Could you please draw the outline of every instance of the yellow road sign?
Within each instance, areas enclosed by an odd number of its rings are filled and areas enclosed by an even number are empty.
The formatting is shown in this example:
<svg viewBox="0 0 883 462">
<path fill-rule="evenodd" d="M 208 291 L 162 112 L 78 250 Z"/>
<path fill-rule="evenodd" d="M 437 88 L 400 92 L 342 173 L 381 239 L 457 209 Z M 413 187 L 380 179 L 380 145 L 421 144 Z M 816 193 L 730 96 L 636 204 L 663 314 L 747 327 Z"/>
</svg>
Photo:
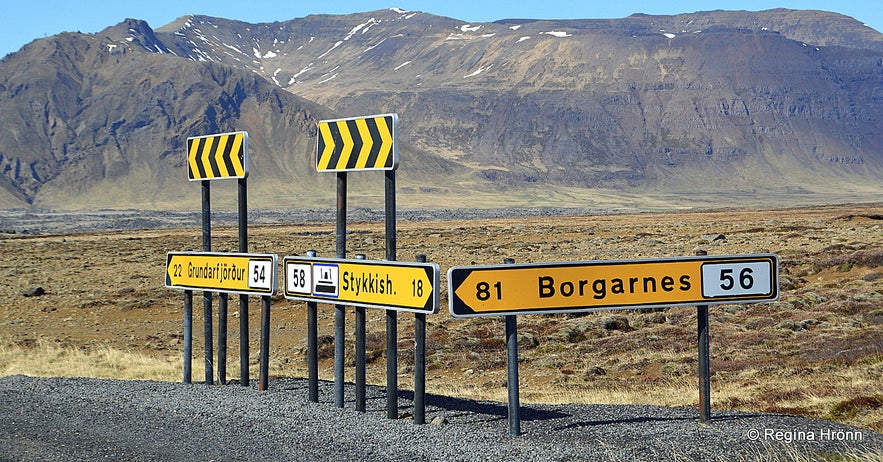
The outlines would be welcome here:
<svg viewBox="0 0 883 462">
<path fill-rule="evenodd" d="M 395 141 L 398 117 L 396 113 L 362 117 L 319 121 L 318 125 L 317 148 L 317 171 L 325 171 L 395 170 L 398 165 L 398 155 Z"/>
<path fill-rule="evenodd" d="M 187 138 L 188 177 L 190 181 L 222 179 L 229 178 L 246 178 L 248 174 L 248 132 L 234 132 L 230 133 Z"/>
<path fill-rule="evenodd" d="M 339 304 L 424 313 L 437 313 L 439 306 L 439 266 L 434 263 L 419 263 L 321 258 L 315 257 L 283 257 L 284 295 L 289 299 Z"/>
<path fill-rule="evenodd" d="M 208 252 L 169 252 L 167 256 L 165 286 L 171 288 L 260 295 L 272 295 L 276 293 L 277 287 L 278 259 L 275 254 L 214 253 Z"/>
<path fill-rule="evenodd" d="M 454 267 L 448 271 L 449 301 L 451 314 L 456 317 L 538 313 L 558 313 L 630 308 L 662 307 L 699 304 L 746 303 L 773 301 L 778 297 L 778 258 L 771 254 L 736 256 L 712 256 L 626 261 L 602 261 Z"/>
</svg>

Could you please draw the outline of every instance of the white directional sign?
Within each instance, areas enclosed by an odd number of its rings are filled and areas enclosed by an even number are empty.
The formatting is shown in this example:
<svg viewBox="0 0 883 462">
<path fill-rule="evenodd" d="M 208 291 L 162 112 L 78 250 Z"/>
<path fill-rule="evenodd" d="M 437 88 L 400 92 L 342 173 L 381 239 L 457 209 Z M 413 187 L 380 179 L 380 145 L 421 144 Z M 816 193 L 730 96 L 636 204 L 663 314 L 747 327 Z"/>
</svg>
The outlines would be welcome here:
<svg viewBox="0 0 883 462">
<path fill-rule="evenodd" d="M 702 304 L 771 302 L 778 297 L 778 258 L 771 254 L 758 255 L 711 256 L 621 261 L 599 261 L 452 267 L 448 273 L 450 311 L 454 317 L 461 317 L 537 313 L 558 313 L 630 308 L 663 307 Z"/>
</svg>

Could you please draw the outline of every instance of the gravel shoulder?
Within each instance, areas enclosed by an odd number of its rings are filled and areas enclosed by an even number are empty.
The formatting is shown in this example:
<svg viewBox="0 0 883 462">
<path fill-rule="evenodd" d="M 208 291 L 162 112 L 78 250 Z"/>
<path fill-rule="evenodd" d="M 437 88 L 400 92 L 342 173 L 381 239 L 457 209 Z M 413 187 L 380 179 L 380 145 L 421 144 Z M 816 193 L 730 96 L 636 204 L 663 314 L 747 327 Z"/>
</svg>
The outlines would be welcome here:
<svg viewBox="0 0 883 462">
<path fill-rule="evenodd" d="M 306 379 L 271 379 L 267 392 L 237 385 L 217 386 L 163 382 L 31 377 L 17 375 L 0 378 L 0 461 L 70 461 L 104 459 L 137 461 L 214 460 L 321 460 L 353 461 L 414 460 L 523 460 L 528 461 L 589 460 L 813 460 L 838 454 L 861 458 L 883 456 L 883 433 L 829 422 L 786 415 L 715 411 L 711 425 L 699 425 L 695 409 L 637 405 L 522 405 L 522 436 L 509 436 L 506 403 L 475 401 L 428 394 L 427 398 L 427 425 L 416 425 L 408 416 L 412 409 L 409 391 L 400 391 L 400 420 L 386 419 L 384 387 L 368 387 L 367 413 L 355 412 L 353 388 L 348 386 L 344 409 L 333 407 L 333 384 L 320 382 L 320 403 L 308 403 Z"/>
</svg>

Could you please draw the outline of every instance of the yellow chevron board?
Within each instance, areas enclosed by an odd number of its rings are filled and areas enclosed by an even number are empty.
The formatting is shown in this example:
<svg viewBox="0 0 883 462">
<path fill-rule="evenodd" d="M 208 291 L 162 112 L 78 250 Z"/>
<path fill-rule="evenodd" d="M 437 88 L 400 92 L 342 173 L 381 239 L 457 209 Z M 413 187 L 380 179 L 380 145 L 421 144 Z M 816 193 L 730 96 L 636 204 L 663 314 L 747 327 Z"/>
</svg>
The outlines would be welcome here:
<svg viewBox="0 0 883 462">
<path fill-rule="evenodd" d="M 371 116 L 319 121 L 318 125 L 317 148 L 317 171 L 337 171 L 396 170 L 399 161 L 396 143 L 395 143 L 398 118 L 398 114 L 382 114 Z"/>
<path fill-rule="evenodd" d="M 234 178 L 246 178 L 248 174 L 248 135 L 245 131 L 194 137 L 187 138 L 188 177 L 190 181 L 195 181 Z"/>
</svg>

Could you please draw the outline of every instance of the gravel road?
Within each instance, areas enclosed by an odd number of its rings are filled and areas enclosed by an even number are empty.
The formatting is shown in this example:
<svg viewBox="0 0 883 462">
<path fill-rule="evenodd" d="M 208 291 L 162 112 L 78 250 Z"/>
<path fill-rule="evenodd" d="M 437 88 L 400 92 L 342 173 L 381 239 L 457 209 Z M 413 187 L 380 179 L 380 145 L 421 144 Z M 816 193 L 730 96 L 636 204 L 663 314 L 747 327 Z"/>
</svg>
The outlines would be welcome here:
<svg viewBox="0 0 883 462">
<path fill-rule="evenodd" d="M 400 391 L 400 420 L 386 419 L 384 387 L 368 387 L 367 413 L 355 412 L 353 389 L 348 387 L 344 409 L 333 406 L 333 384 L 320 383 L 320 403 L 309 403 L 305 379 L 273 379 L 265 392 L 251 387 L 157 382 L 8 376 L 0 379 L 0 461 L 37 461 L 124 460 L 129 461 L 238 460 L 433 461 L 655 460 L 812 460 L 837 453 L 878 460 L 883 456 L 883 434 L 831 422 L 784 415 L 715 411 L 712 425 L 698 425 L 696 409 L 627 405 L 522 405 L 522 436 L 509 436 L 506 403 L 472 401 L 432 395 L 427 395 L 426 425 L 416 425 L 407 415 L 412 411 L 409 391 Z"/>
</svg>

